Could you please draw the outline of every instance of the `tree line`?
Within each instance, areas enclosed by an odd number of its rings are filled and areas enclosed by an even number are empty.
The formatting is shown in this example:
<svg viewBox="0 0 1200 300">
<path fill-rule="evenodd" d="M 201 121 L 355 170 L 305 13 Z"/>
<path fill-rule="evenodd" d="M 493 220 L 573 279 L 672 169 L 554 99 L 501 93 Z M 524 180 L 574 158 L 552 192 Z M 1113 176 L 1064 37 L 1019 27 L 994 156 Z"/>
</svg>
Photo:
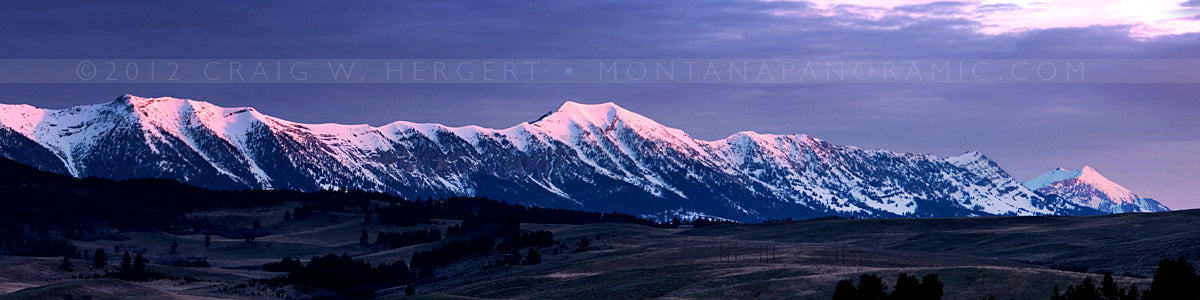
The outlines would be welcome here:
<svg viewBox="0 0 1200 300">
<path fill-rule="evenodd" d="M 410 284 L 418 277 L 412 272 L 403 260 L 392 263 L 386 263 L 374 266 L 365 261 L 352 259 L 345 252 L 341 256 L 330 254 L 324 256 L 314 257 L 306 264 L 302 263 L 297 259 L 286 257 L 282 261 L 263 265 L 263 271 L 288 272 L 287 276 L 271 279 L 270 283 L 278 283 L 299 284 L 323 289 L 340 293 L 343 297 L 356 298 L 374 298 L 374 291 L 380 288 Z"/>
<path fill-rule="evenodd" d="M 447 242 L 430 250 L 424 251 L 418 251 L 413 254 L 410 260 L 411 267 L 416 268 L 422 268 L 448 264 L 458 259 L 472 254 L 489 252 L 493 250 L 496 244 L 495 239 L 490 236 L 478 236 L 467 240 L 460 240 Z"/>
<path fill-rule="evenodd" d="M 849 279 L 839 281 L 836 285 L 833 300 L 939 300 L 943 295 L 943 285 L 936 274 L 928 274 L 919 280 L 914 276 L 901 273 L 897 279 L 893 289 L 889 294 L 887 286 L 879 276 L 872 274 L 864 274 L 859 276 L 857 285 Z"/>
<path fill-rule="evenodd" d="M 1056 285 L 1051 293 L 1050 300 L 1200 300 L 1200 275 L 1192 264 L 1185 257 L 1181 256 L 1176 259 L 1164 259 L 1160 261 L 1154 275 L 1150 288 L 1142 292 L 1135 283 L 1126 288 L 1122 287 L 1114 278 L 1111 273 L 1106 273 L 1098 284 L 1090 277 L 1085 277 L 1079 285 L 1068 285 L 1064 290 Z M 859 275 L 857 285 L 852 279 L 841 280 L 836 284 L 833 300 L 860 300 L 941 299 L 943 292 L 943 285 L 935 274 L 925 275 L 919 282 L 916 277 L 901 273 L 890 293 L 887 286 L 879 276 L 871 274 Z M 983 300 L 995 300 L 994 296 L 988 296 Z"/>
<path fill-rule="evenodd" d="M 1193 265 L 1182 256 L 1174 260 L 1164 259 L 1160 261 L 1153 278 L 1150 289 L 1140 292 L 1136 284 L 1131 285 L 1129 289 L 1121 288 L 1115 281 L 1110 273 L 1105 274 L 1099 286 L 1089 277 L 1084 279 L 1079 285 L 1070 285 L 1062 292 L 1056 285 L 1050 300 L 1191 300 L 1200 299 L 1200 276 Z"/>
<path fill-rule="evenodd" d="M 475 197 L 454 197 L 443 199 L 410 200 L 389 194 L 344 188 L 311 192 L 276 190 L 224 191 L 208 190 L 165 179 L 112 180 L 96 178 L 81 179 L 43 171 L 0 157 L 0 192 L 13 201 L 0 201 L 0 254 L 53 257 L 59 256 L 80 257 L 76 248 L 67 239 L 91 240 L 109 237 L 103 232 L 105 228 L 127 231 L 205 232 L 230 237 L 239 237 L 249 231 L 248 240 L 269 233 L 261 229 L 231 229 L 214 227 L 204 219 L 184 217 L 188 212 L 221 208 L 241 208 L 279 205 L 285 202 L 301 202 L 301 207 L 286 213 L 286 219 L 306 218 L 317 212 L 341 212 L 362 211 L 370 223 L 372 214 L 377 223 L 409 225 L 430 223 L 432 218 L 464 220 L 457 233 L 494 230 L 493 236 L 506 236 L 517 233 L 517 223 L 584 224 L 606 222 L 631 223 L 658 227 L 663 225 L 627 214 L 586 212 L 572 210 L 534 207 Z M 372 208 L 371 203 L 387 203 Z"/>
</svg>

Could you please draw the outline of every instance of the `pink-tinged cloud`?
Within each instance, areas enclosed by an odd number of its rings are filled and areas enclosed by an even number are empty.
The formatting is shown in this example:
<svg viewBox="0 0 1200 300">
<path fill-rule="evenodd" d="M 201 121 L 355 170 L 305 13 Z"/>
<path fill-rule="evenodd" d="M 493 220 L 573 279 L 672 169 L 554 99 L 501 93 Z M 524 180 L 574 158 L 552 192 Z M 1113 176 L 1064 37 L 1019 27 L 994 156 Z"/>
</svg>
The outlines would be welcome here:
<svg viewBox="0 0 1200 300">
<path fill-rule="evenodd" d="M 1078 28 L 1094 26 L 1128 26 L 1130 35 L 1137 38 L 1150 38 L 1158 36 L 1200 32 L 1200 6 L 1193 1 L 1167 0 L 1065 0 L 1050 1 L 1028 0 L 983 0 L 949 1 L 909 0 L 883 2 L 867 0 L 814 0 L 810 8 L 802 12 L 778 12 L 779 15 L 799 14 L 864 20 L 905 19 L 914 24 L 921 20 L 938 19 L 966 19 L 980 24 L 973 30 L 990 35 L 1025 32 L 1031 30 L 1058 28 Z M 902 23 L 883 27 L 865 26 L 874 29 L 893 29 L 904 27 Z M 847 22 L 847 24 L 863 24 L 856 22 Z"/>
</svg>

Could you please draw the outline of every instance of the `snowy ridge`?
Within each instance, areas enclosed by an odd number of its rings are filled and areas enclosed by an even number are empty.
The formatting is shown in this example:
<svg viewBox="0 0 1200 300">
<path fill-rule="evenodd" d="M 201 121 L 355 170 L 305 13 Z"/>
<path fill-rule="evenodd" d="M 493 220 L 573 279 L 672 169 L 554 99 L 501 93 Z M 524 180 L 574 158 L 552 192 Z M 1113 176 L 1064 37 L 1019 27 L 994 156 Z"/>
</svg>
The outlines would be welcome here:
<svg viewBox="0 0 1200 300">
<path fill-rule="evenodd" d="M 81 176 L 97 176 L 120 179 L 142 177 L 170 178 L 209 188 L 230 189 L 261 188 L 312 190 L 344 186 L 392 193 L 410 197 L 481 196 L 524 202 L 541 206 L 622 212 L 666 218 L 672 215 L 749 221 L 831 215 L 856 216 L 928 216 L 1039 215 L 1087 212 L 1080 205 L 1044 198 L 1017 182 L 992 161 L 976 151 L 949 158 L 836 145 L 805 135 L 776 135 L 742 131 L 716 141 L 696 140 L 682 130 L 671 128 L 612 103 L 593 105 L 567 102 L 533 122 L 498 130 L 476 126 L 455 127 L 399 121 L 382 126 L 297 123 L 271 117 L 249 107 L 225 108 L 201 101 L 170 98 L 145 98 L 127 95 L 108 103 L 57 110 L 40 109 L 26 105 L 0 105 L 0 154 L 41 168 Z"/>
<path fill-rule="evenodd" d="M 1029 180 L 1022 185 L 1028 188 L 1046 194 L 1055 195 L 1072 203 L 1109 213 L 1166 211 L 1170 209 L 1153 199 L 1141 197 L 1122 186 L 1108 179 L 1089 166 L 1085 166 L 1078 170 L 1067 170 L 1060 168 Z"/>
</svg>

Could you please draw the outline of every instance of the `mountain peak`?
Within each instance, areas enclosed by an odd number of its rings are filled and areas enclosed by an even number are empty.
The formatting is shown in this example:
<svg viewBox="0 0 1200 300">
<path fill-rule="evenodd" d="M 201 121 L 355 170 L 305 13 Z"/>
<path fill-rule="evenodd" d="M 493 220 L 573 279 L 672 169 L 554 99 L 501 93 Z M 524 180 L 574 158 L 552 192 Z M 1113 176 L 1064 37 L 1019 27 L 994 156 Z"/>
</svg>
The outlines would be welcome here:
<svg viewBox="0 0 1200 300">
<path fill-rule="evenodd" d="M 1088 184 L 1108 195 L 1111 200 L 1123 202 L 1131 202 L 1138 197 L 1124 187 L 1106 178 L 1093 168 L 1089 166 L 1085 166 L 1078 171 L 1077 179 Z"/>
<path fill-rule="evenodd" d="M 1087 195 L 1083 199 L 1079 199 L 1083 204 L 1095 208 L 1100 208 L 1103 202 L 1108 202 L 1112 205 L 1137 204 L 1141 198 L 1126 188 L 1110 180 L 1102 175 L 1095 169 L 1089 166 L 1085 166 L 1077 170 L 1067 170 L 1060 168 L 1037 177 L 1023 184 L 1028 188 L 1054 194 L 1066 193 L 1072 195 Z"/>
<path fill-rule="evenodd" d="M 1004 171 L 977 151 L 950 158 L 834 145 L 803 135 L 773 135 L 742 131 L 723 141 L 702 141 L 610 102 L 590 105 L 568 100 L 539 120 L 502 130 L 397 122 L 377 128 L 366 125 L 302 124 L 268 116 L 248 108 L 226 108 L 202 101 L 164 97 L 154 99 L 122 94 L 115 102 L 48 111 L 28 106 L 0 107 L 0 129 L 13 129 L 18 134 L 0 144 L 0 156 L 19 154 L 19 159 L 81 177 L 100 176 L 120 179 L 146 177 L 169 178 L 220 189 L 281 189 L 316 190 L 342 186 L 399 194 L 461 196 L 496 195 L 548 207 L 569 207 L 654 215 L 673 211 L 747 221 L 786 217 L 828 215 L 890 216 L 1033 215 L 1058 213 L 1058 209 L 1038 203 L 1040 196 L 1024 191 Z M 906 184 L 896 176 L 915 176 L 931 181 L 929 185 Z M 961 201 L 930 206 L 924 199 L 955 199 Z"/>
<path fill-rule="evenodd" d="M 173 99 L 175 98 L 164 97 L 156 98 L 152 98 L 142 97 L 131 94 L 125 94 L 120 96 L 113 101 L 118 102 L 122 102 L 126 103 L 137 104 L 149 102 L 156 102 L 165 101 L 169 99 Z"/>
<path fill-rule="evenodd" d="M 662 127 L 657 122 L 626 109 L 612 102 L 607 102 L 599 104 L 584 104 L 572 101 L 566 101 L 557 109 L 530 123 L 540 127 L 557 127 L 552 124 L 563 125 L 574 124 L 583 128 L 591 127 L 606 128 L 618 122 L 622 122 L 625 126 L 634 127 Z"/>
<path fill-rule="evenodd" d="M 179 106 L 192 100 L 172 98 L 173 97 L 158 97 L 154 98 L 142 97 L 130 94 L 126 94 L 117 98 L 114 102 L 117 103 L 130 105 L 136 109 L 144 109 L 152 105 L 163 103 L 175 104 L 174 106 Z"/>
<path fill-rule="evenodd" d="M 971 151 L 967 151 L 957 157 L 964 159 L 972 159 L 976 160 L 985 159 L 989 159 L 983 153 L 973 150 L 969 150 Z"/>
<path fill-rule="evenodd" d="M 607 102 L 599 104 L 583 104 L 572 101 L 566 101 L 556 110 L 547 114 L 547 117 L 559 116 L 576 120 L 581 121 L 585 120 L 592 124 L 609 124 L 621 113 L 633 113 L 611 102 Z"/>
<path fill-rule="evenodd" d="M 1047 186 L 1053 183 L 1075 178 L 1079 177 L 1081 172 L 1077 170 L 1073 171 L 1059 167 L 1054 170 L 1034 178 L 1024 183 L 1025 186 L 1031 190 L 1037 190 Z"/>
<path fill-rule="evenodd" d="M 571 100 L 566 100 L 561 106 L 560 104 L 559 110 L 568 109 L 616 109 L 625 110 L 613 102 L 607 102 L 596 104 L 585 104 L 576 102 Z"/>
<path fill-rule="evenodd" d="M 237 112 L 235 113 L 257 111 L 251 107 L 223 107 L 208 102 L 196 100 L 175 98 L 171 97 L 142 97 L 130 94 L 126 94 L 117 98 L 114 102 L 128 104 L 132 106 L 136 109 L 146 114 L 161 114 L 166 111 L 171 111 L 180 109 L 185 107 L 195 111 L 214 111 L 219 113 Z"/>
</svg>

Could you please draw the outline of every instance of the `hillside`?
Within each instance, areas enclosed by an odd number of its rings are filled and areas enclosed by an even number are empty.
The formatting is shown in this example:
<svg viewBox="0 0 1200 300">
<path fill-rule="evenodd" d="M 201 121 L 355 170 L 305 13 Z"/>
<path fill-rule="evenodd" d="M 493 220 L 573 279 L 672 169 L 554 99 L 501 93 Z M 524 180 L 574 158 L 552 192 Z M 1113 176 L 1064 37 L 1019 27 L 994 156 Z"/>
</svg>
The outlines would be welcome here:
<svg viewBox="0 0 1200 300">
<path fill-rule="evenodd" d="M 1200 233 L 1200 210 L 1082 217 L 1003 217 L 948 219 L 824 219 L 765 224 L 718 225 L 692 229 L 663 229 L 616 223 L 573 225 L 524 223 L 521 230 L 549 230 L 560 245 L 544 249 L 541 265 L 482 268 L 503 256 L 499 253 L 475 255 L 433 269 L 437 277 L 416 283 L 416 293 L 484 298 L 580 298 L 603 299 L 642 298 L 751 298 L 828 299 L 836 281 L 862 274 L 878 274 L 891 279 L 899 273 L 940 275 L 945 285 L 947 299 L 977 299 L 991 294 L 1001 298 L 1034 299 L 1047 298 L 1052 287 L 1078 283 L 1086 275 L 1098 281 L 1101 271 L 1114 271 L 1120 283 L 1147 287 L 1158 258 L 1196 254 L 1200 247 L 1191 241 Z M 321 213 L 304 221 L 263 218 L 264 226 L 275 232 L 252 242 L 216 237 L 209 249 L 202 246 L 203 235 L 174 235 L 161 232 L 131 232 L 127 241 L 75 241 L 81 248 L 149 248 L 151 253 L 164 253 L 173 241 L 198 254 L 207 256 L 212 268 L 181 268 L 151 264 L 151 268 L 169 274 L 193 277 L 198 281 L 164 280 L 114 283 L 109 281 L 69 279 L 74 272 L 57 272 L 58 258 L 0 257 L 0 274 L 7 274 L 4 299 L 41 295 L 119 295 L 146 288 L 183 298 L 207 297 L 224 298 L 304 295 L 293 287 L 247 285 L 247 280 L 284 275 L 251 268 L 289 256 L 304 258 L 339 252 L 377 264 L 409 259 L 415 251 L 428 250 L 441 242 L 392 249 L 357 245 L 357 232 L 410 230 L 414 227 L 362 223 L 360 214 Z M 239 209 L 225 209 L 201 212 L 219 223 L 244 224 L 262 216 L 278 216 L 290 206 Z M 585 236 L 593 241 L 594 250 L 575 254 L 576 242 Z M 377 294 L 385 298 L 403 296 L 403 286 L 382 289 Z M 448 228 L 444 225 L 421 225 L 415 228 Z M 87 262 L 78 259 L 75 265 L 86 270 Z"/>
<path fill-rule="evenodd" d="M 949 299 L 975 299 L 990 295 L 1023 299 L 1046 298 L 1054 285 L 1065 286 L 1101 272 L 1114 272 L 1121 283 L 1146 287 L 1159 259 L 1200 254 L 1200 210 L 1084 216 L 847 219 L 835 217 L 741 225 L 700 220 L 692 227 L 666 226 L 631 216 L 521 206 L 479 198 L 457 198 L 411 201 L 384 194 L 348 190 L 307 193 L 282 191 L 210 191 L 165 180 L 132 180 L 80 179 L 46 172 L 0 159 L 0 187 L 10 196 L 1 202 L 0 247 L 0 299 L 55 298 L 92 296 L 100 298 L 140 295 L 182 299 L 225 298 L 287 298 L 329 295 L 400 297 L 410 281 L 418 294 L 486 298 L 756 298 L 829 299 L 836 281 L 870 273 L 894 279 L 899 273 L 940 275 Z M 295 272 L 265 266 L 297 258 L 299 267 L 320 257 L 373 267 L 403 265 L 396 280 L 343 289 L 310 286 L 291 277 Z M 117 269 L 118 255 L 125 252 L 148 258 L 145 270 L 132 273 Z M 488 247 L 451 253 L 447 246 L 485 238 Z M 84 256 L 102 248 L 110 252 L 108 266 L 96 267 Z M 383 236 L 406 232 L 436 232 L 434 240 Z M 526 252 L 540 252 L 538 263 L 527 263 Z M 73 257 L 70 270 L 61 269 L 63 256 Z M 543 232 L 548 240 L 520 242 Z"/>
</svg>

